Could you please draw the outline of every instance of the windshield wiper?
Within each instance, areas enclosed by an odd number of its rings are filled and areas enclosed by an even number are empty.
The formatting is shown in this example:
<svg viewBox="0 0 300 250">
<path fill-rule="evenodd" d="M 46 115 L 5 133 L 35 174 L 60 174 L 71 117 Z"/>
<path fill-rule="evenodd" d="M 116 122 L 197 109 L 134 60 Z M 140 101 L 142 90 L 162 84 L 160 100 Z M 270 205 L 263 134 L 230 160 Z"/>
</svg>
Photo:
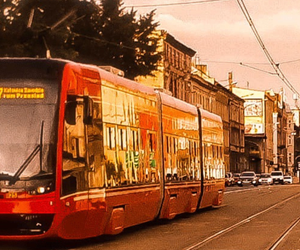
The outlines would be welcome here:
<svg viewBox="0 0 300 250">
<path fill-rule="evenodd" d="M 40 172 L 42 172 L 42 153 L 43 139 L 44 121 L 42 121 L 40 132 L 40 142 L 31 153 L 20 167 L 17 171 L 11 178 L 9 182 L 9 185 L 12 185 L 16 183 L 21 175 L 26 169 L 27 167 L 39 152 L 40 152 Z"/>
</svg>

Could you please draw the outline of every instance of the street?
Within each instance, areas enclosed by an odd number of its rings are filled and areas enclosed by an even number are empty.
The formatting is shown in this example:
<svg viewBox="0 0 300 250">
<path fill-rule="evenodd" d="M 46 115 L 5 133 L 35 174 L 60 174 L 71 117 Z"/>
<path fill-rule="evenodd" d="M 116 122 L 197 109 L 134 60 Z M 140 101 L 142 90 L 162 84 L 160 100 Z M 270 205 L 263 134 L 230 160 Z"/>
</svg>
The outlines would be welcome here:
<svg viewBox="0 0 300 250">
<path fill-rule="evenodd" d="M 224 204 L 220 207 L 207 209 L 199 211 L 193 214 L 186 214 L 179 216 L 172 220 L 164 221 L 158 221 L 134 227 L 126 230 L 121 234 L 113 236 L 102 236 L 97 238 L 78 241 L 64 241 L 12 242 L 1 242 L 1 249 L 6 250 L 20 250 L 31 249 L 64 250 L 78 249 L 83 250 L 94 250 L 98 249 L 111 250 L 143 249 L 152 250 L 163 250 L 172 249 L 176 250 L 209 249 L 243 250 L 254 249 L 284 249 L 293 250 L 300 249 L 299 233 L 300 229 L 300 224 L 298 224 L 300 216 L 299 205 L 300 201 L 299 184 L 283 185 L 261 186 L 256 187 L 250 186 L 241 188 L 236 186 L 227 188 Z"/>
</svg>

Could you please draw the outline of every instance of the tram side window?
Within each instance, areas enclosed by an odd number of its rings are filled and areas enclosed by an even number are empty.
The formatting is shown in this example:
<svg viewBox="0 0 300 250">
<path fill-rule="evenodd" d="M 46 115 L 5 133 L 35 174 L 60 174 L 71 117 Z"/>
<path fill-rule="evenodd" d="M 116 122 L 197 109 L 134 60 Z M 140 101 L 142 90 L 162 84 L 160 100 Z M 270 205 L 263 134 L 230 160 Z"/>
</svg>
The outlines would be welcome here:
<svg viewBox="0 0 300 250">
<path fill-rule="evenodd" d="M 166 136 L 166 151 L 169 155 L 171 151 L 170 138 L 169 136 Z"/>
<path fill-rule="evenodd" d="M 198 142 L 194 142 L 195 148 L 195 163 L 194 161 L 195 165 L 195 178 L 198 180 L 202 179 L 201 178 L 201 173 L 200 162 L 200 158 L 202 158 L 202 156 L 200 156 L 199 144 Z"/>
<path fill-rule="evenodd" d="M 105 139 L 105 162 L 106 176 L 105 183 L 106 187 L 110 187 L 119 186 L 121 183 L 121 174 L 123 179 L 124 179 L 124 175 L 122 171 L 121 170 L 122 165 L 121 165 L 117 155 L 116 138 L 117 132 L 116 134 L 116 129 L 114 126 L 110 126 L 106 124 L 104 127 L 105 127 L 105 135 L 104 133 Z"/>
<path fill-rule="evenodd" d="M 86 111 L 91 111 L 85 113 L 89 113 L 89 117 L 86 118 L 86 124 L 85 122 L 87 137 L 87 146 L 88 154 L 87 165 L 89 173 L 89 187 L 93 188 L 94 187 L 104 187 L 104 174 L 103 176 L 104 169 L 103 160 L 104 160 L 103 137 L 102 113 L 101 110 L 101 103 L 94 101 L 88 97 L 84 103 Z"/>
<path fill-rule="evenodd" d="M 125 185 L 131 185 L 136 183 L 139 181 L 138 178 L 139 155 L 138 147 L 139 143 L 138 142 L 138 131 L 136 130 L 132 130 L 128 129 L 128 133 L 126 129 L 121 129 L 119 130 L 120 134 L 120 148 L 119 155 L 122 162 L 122 168 L 124 172 L 124 177 L 125 181 L 120 184 Z M 128 138 L 127 137 L 128 134 Z"/>
<path fill-rule="evenodd" d="M 156 147 L 156 143 L 155 134 L 149 133 L 149 141 L 150 151 L 153 152 L 154 152 Z"/>
<path fill-rule="evenodd" d="M 149 168 L 146 168 L 146 180 L 152 182 L 157 182 L 159 179 L 159 173 L 157 161 L 156 146 L 157 146 L 156 135 L 155 133 L 149 132 L 148 137 L 148 141 L 149 149 L 148 147 L 149 161 Z"/>
<path fill-rule="evenodd" d="M 63 195 L 69 194 L 75 192 L 79 190 L 87 190 L 87 181 L 85 173 L 86 147 L 84 124 L 83 120 L 84 118 L 84 106 L 82 100 L 73 96 L 69 96 L 68 101 L 66 105 L 65 116 L 63 144 L 63 164 L 62 168 L 63 172 L 63 187 L 62 189 Z"/>
<path fill-rule="evenodd" d="M 171 151 L 172 153 L 171 144 L 171 137 L 169 136 L 165 136 L 166 145 L 165 148 L 166 155 L 165 156 L 166 178 L 168 181 L 172 180 L 172 162 Z"/>
<path fill-rule="evenodd" d="M 178 138 L 172 137 L 173 136 L 168 136 L 166 137 L 167 143 L 167 148 L 166 167 L 166 180 L 169 181 L 176 181 L 179 179 L 178 172 L 178 164 L 179 160 L 177 159 L 178 147 Z"/>
<path fill-rule="evenodd" d="M 209 179 L 210 177 L 210 167 L 209 154 L 208 145 L 205 143 L 203 147 L 204 161 L 204 177 L 205 179 Z"/>
<path fill-rule="evenodd" d="M 189 175 L 189 179 L 193 180 L 198 179 L 199 179 L 199 167 L 197 163 L 197 144 L 195 141 L 189 140 L 189 161 L 188 165 Z"/>
<path fill-rule="evenodd" d="M 173 153 L 176 154 L 177 152 L 177 148 L 178 142 L 177 138 L 173 138 Z"/>
<path fill-rule="evenodd" d="M 115 129 L 112 127 L 107 127 L 107 136 L 106 136 L 108 148 L 112 150 L 113 149 L 115 149 Z"/>
<path fill-rule="evenodd" d="M 212 172 L 211 174 L 212 178 L 216 178 L 214 179 L 218 178 L 218 166 L 217 151 L 217 147 L 216 145 L 212 145 L 212 165 L 211 163 Z"/>
<path fill-rule="evenodd" d="M 119 128 L 119 146 L 121 150 L 126 150 L 127 148 L 127 135 L 126 131 L 127 133 L 126 129 L 121 128 L 120 130 Z"/>
<path fill-rule="evenodd" d="M 126 185 L 130 182 L 127 169 L 128 156 L 129 157 L 127 150 L 127 132 L 126 127 L 120 127 L 118 128 L 117 129 L 117 142 L 116 153 L 116 157 L 115 162 L 116 160 L 117 178 L 117 185 Z"/>
<path fill-rule="evenodd" d="M 63 167 L 64 170 L 68 170 L 84 166 L 86 152 L 85 141 L 84 131 L 83 116 L 83 104 L 77 103 L 75 111 L 75 123 L 70 125 L 67 121 L 65 122 L 64 131 L 63 157 L 66 161 Z M 67 109 L 66 108 L 66 112 L 74 112 Z"/>
<path fill-rule="evenodd" d="M 139 137 L 138 132 L 137 130 L 132 130 L 132 147 L 133 151 L 138 151 L 139 147 L 139 139 L 138 141 Z"/>
<path fill-rule="evenodd" d="M 138 183 L 142 182 L 141 173 L 140 174 L 141 169 L 139 167 L 141 164 L 140 160 L 139 143 L 139 131 L 135 129 L 132 129 L 129 138 L 129 148 L 127 160 L 128 160 L 126 164 L 130 183 Z"/>
<path fill-rule="evenodd" d="M 191 147 L 190 149 L 191 144 L 187 138 L 181 137 L 179 139 L 178 137 L 177 151 L 177 155 L 178 165 L 177 174 L 178 180 L 183 180 L 185 181 L 190 179 L 191 175 L 191 167 L 190 163 L 191 157 L 191 151 L 190 153 Z"/>
<path fill-rule="evenodd" d="M 220 148 L 220 157 L 222 160 L 223 156 L 223 150 L 221 146 Z"/>
</svg>

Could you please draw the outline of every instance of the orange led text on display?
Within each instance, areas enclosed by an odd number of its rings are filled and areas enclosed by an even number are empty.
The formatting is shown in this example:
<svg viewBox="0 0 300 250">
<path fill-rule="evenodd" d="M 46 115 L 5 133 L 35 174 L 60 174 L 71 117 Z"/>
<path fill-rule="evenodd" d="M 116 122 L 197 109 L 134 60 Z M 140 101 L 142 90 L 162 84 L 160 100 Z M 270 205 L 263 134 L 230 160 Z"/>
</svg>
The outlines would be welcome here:
<svg viewBox="0 0 300 250">
<path fill-rule="evenodd" d="M 5 87 L 0 87 L 0 99 L 44 99 L 45 97 L 45 93 L 44 88 L 37 87 L 35 88 L 25 88 Z"/>
</svg>

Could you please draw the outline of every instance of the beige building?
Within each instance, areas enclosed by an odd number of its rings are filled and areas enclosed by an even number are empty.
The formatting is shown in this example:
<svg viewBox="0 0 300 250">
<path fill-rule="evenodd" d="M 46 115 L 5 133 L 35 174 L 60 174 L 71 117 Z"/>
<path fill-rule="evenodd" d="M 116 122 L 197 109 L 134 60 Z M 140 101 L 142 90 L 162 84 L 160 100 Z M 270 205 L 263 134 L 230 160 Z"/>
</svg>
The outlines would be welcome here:
<svg viewBox="0 0 300 250">
<path fill-rule="evenodd" d="M 159 47 L 159 51 L 162 52 L 162 59 L 159 64 L 158 70 L 155 72 L 153 72 L 153 76 L 139 77 L 136 78 L 136 81 L 146 85 L 154 87 L 161 90 L 166 91 L 171 94 L 175 97 L 185 101 L 190 102 L 190 98 L 192 90 L 191 87 L 191 74 L 192 58 L 196 52 L 192 49 L 186 46 L 177 40 L 171 35 L 167 32 L 162 30 L 157 34 L 160 38 Z"/>
<path fill-rule="evenodd" d="M 245 132 L 245 156 L 247 159 L 247 163 L 246 170 L 251 170 L 257 173 L 266 172 L 267 168 L 266 155 L 267 151 L 266 148 L 271 147 L 267 145 L 266 134 L 266 127 L 273 125 L 271 124 L 266 125 L 266 110 L 265 99 L 266 99 L 264 91 L 252 90 L 244 88 L 233 87 L 232 92 L 244 100 L 244 110 Z"/>
<path fill-rule="evenodd" d="M 245 157 L 245 146 L 244 133 L 245 129 L 244 124 L 244 100 L 235 94 L 231 91 L 231 87 L 228 89 L 218 83 L 216 84 L 218 91 L 216 95 L 215 113 L 219 115 L 223 119 L 224 135 L 224 151 L 226 166 L 226 170 L 232 172 L 240 172 L 244 171 L 247 167 L 247 160 Z M 231 83 L 230 79 L 228 83 Z"/>
<path fill-rule="evenodd" d="M 293 114 L 286 103 L 284 101 L 283 93 L 275 93 L 272 91 L 263 91 L 234 87 L 231 91 L 245 100 L 245 155 L 248 159 L 248 164 L 247 169 L 252 170 L 258 173 L 265 172 L 270 172 L 273 170 L 281 170 L 285 173 L 289 173 L 293 172 L 294 160 L 294 132 Z"/>
<path fill-rule="evenodd" d="M 213 113 L 216 113 L 216 104 L 215 106 L 216 100 L 216 94 L 218 89 L 217 89 L 215 80 L 208 75 L 207 66 L 205 65 L 196 64 L 196 65 L 192 67 L 190 92 L 189 103 L 193 104 Z"/>
<path fill-rule="evenodd" d="M 286 161 L 287 167 L 286 171 L 289 173 L 293 173 L 294 171 L 294 163 L 295 155 L 294 153 L 295 145 L 294 141 L 296 133 L 294 128 L 294 124 L 293 117 L 294 116 L 292 111 L 288 105 L 286 106 L 287 114 L 287 141 L 286 139 L 287 145 L 287 159 Z"/>
</svg>

